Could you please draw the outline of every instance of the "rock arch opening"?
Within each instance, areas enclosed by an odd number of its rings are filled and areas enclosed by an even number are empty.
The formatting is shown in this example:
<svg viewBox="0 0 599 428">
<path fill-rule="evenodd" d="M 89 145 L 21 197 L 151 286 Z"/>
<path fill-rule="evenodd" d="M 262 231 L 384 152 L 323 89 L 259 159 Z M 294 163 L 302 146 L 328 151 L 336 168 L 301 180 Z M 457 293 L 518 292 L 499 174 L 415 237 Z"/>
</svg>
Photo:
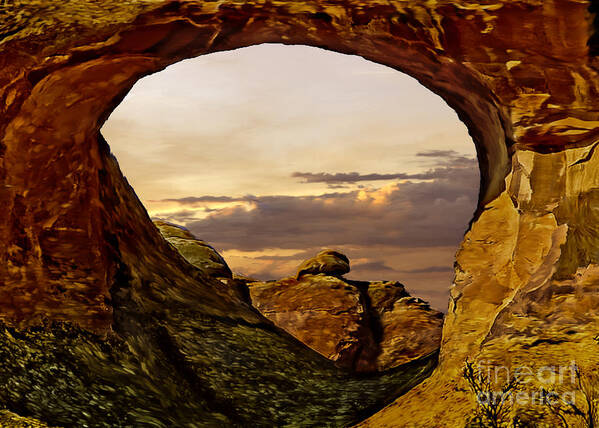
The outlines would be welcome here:
<svg viewBox="0 0 599 428">
<path fill-rule="evenodd" d="M 339 52 L 355 54 L 412 75 L 447 102 L 467 125 L 476 145 L 481 171 L 479 212 L 505 188 L 505 176 L 509 169 L 508 152 L 513 133 L 506 111 L 481 74 L 466 66 L 450 54 L 436 52 L 439 41 L 430 30 L 433 26 L 420 23 L 423 33 L 412 31 L 411 7 L 392 10 L 375 8 L 367 12 L 354 5 L 336 10 L 333 14 L 299 7 L 250 4 L 202 4 L 174 2 L 130 9 L 126 6 L 114 7 L 120 11 L 118 29 L 103 21 L 103 28 L 89 25 L 89 38 L 99 42 L 80 45 L 75 41 L 83 35 L 74 33 L 53 48 L 55 53 L 44 58 L 28 55 L 30 49 L 9 36 L 11 61 L 5 71 L 21 77 L 7 79 L 3 146 L 5 187 L 8 224 L 17 224 L 18 233 L 6 226 L 6 246 L 3 255 L 16 269 L 6 269 L 4 281 L 26 291 L 21 296 L 37 295 L 36 300 L 8 295 L 0 299 L 5 318 L 19 323 L 36 324 L 41 318 L 68 319 L 97 331 L 109 329 L 113 322 L 111 290 L 117 273 L 124 269 L 134 279 L 133 288 L 177 278 L 179 268 L 158 261 L 170 252 L 147 227 L 148 219 L 110 156 L 99 129 L 137 80 L 186 58 L 268 42 L 317 46 Z M 78 281 L 77 287 L 60 296 L 55 293 L 63 280 Z M 142 262 L 136 256 L 147 248 L 156 248 Z M 58 9 L 42 26 L 64 15 Z M 26 165 L 50 165 L 54 168 L 31 169 Z M 47 183 L 52 183 L 52 199 L 48 201 Z M 359 15 L 361 24 L 349 25 Z M 49 32 L 47 37 L 59 37 L 57 33 Z M 147 261 L 151 259 L 156 260 L 150 268 Z M 92 23 L 85 17 L 78 22 Z M 159 271 L 172 269 L 171 275 Z M 86 14 L 78 9 L 77 16 Z"/>
<path fill-rule="evenodd" d="M 180 224 L 218 248 L 234 271 L 259 280 L 272 280 L 292 276 L 300 263 L 324 248 L 337 248 L 352 259 L 351 278 L 358 280 L 400 280 L 415 295 L 446 311 L 455 251 L 476 208 L 479 178 L 476 155 L 470 136 L 451 108 L 414 79 L 395 70 L 353 56 L 343 55 L 305 46 L 267 44 L 190 59 L 139 81 L 101 129 L 129 182 L 133 185 L 152 217 Z"/>
</svg>

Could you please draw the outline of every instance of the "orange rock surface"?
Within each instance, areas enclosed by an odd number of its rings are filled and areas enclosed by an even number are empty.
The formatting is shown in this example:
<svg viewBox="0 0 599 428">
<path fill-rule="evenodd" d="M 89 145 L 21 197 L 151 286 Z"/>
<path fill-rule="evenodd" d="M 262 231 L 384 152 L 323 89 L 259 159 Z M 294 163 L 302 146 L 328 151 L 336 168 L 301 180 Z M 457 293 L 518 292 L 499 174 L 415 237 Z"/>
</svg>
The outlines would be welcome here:
<svg viewBox="0 0 599 428">
<path fill-rule="evenodd" d="M 303 273 L 299 279 L 289 278 L 266 282 L 248 282 L 251 303 L 267 318 L 316 351 L 344 368 L 359 372 L 385 371 L 424 357 L 437 351 L 440 343 L 443 315 L 432 309 L 420 299 L 410 297 L 403 285 L 397 282 L 381 281 L 377 282 L 353 281 L 334 274 L 342 267 L 343 272 L 350 272 L 349 259 L 344 255 L 328 249 L 301 264 L 297 272 L 304 272 L 310 266 L 314 274 Z"/>
</svg>

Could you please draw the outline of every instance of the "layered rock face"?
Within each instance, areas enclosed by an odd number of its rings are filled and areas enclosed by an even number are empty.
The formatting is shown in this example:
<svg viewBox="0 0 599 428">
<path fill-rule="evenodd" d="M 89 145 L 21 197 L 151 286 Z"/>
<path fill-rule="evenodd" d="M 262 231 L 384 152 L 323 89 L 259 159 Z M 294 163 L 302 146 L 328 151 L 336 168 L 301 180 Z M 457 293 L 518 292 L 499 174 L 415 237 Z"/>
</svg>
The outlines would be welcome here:
<svg viewBox="0 0 599 428">
<path fill-rule="evenodd" d="M 359 372 L 385 371 L 434 353 L 439 347 L 443 318 L 441 313 L 432 309 L 424 302 L 411 297 L 399 282 L 371 282 L 347 280 L 339 275 L 350 271 L 349 260 L 346 255 L 326 249 L 313 258 L 305 261 L 298 269 L 297 278 L 287 278 L 277 281 L 248 283 L 251 302 L 264 316 L 324 356 L 336 362 L 339 366 Z M 305 273 L 308 268 L 312 274 Z"/>
<path fill-rule="evenodd" d="M 456 277 L 443 334 L 439 367 L 428 380 L 367 422 L 373 426 L 459 427 L 476 406 L 459 377 L 464 358 L 504 365 L 553 366 L 577 360 L 581 366 L 599 363 L 591 337 L 598 331 L 596 292 L 599 246 L 597 223 L 597 155 L 594 149 L 599 133 L 597 38 L 589 0 L 492 0 L 481 4 L 465 0 L 366 2 L 356 0 L 255 2 L 73 0 L 68 2 L 28 1 L 4 2 L 0 7 L 0 257 L 0 317 L 5 324 L 0 351 L 8 349 L 37 364 L 27 348 L 45 355 L 38 372 L 3 356 L 0 373 L 4 382 L 42 395 L 12 394 L 0 388 L 0 400 L 21 414 L 73 425 L 77 416 L 97 423 L 107 412 L 89 414 L 95 396 L 127 421 L 144 420 L 154 424 L 299 423 L 329 413 L 338 425 L 353 419 L 348 409 L 367 386 L 341 382 L 332 368 L 266 322 L 222 283 L 197 272 L 161 238 L 120 171 L 98 129 L 138 78 L 185 58 L 265 42 L 306 44 L 361 56 L 412 75 L 447 101 L 469 128 L 478 151 L 482 177 L 479 210 L 457 256 Z M 56 381 L 56 362 L 64 379 L 96 379 L 88 389 L 73 390 L 59 403 L 50 391 L 63 384 Z M 366 408 L 380 402 L 380 395 L 398 393 L 370 385 Z M 118 402 L 106 387 L 123 394 Z"/>
</svg>

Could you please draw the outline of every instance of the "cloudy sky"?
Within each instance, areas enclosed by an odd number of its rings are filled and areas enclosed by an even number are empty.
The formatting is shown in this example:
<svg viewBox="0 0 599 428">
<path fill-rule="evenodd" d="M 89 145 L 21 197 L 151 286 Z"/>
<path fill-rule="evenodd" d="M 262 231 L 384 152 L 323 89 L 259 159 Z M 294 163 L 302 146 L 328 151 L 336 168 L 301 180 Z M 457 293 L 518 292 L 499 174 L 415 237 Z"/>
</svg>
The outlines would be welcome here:
<svg viewBox="0 0 599 428">
<path fill-rule="evenodd" d="M 184 225 L 220 250 L 234 271 L 261 279 L 274 279 L 293 274 L 299 262 L 323 248 L 336 248 L 349 256 L 352 266 L 351 278 L 370 280 L 400 280 L 414 294 L 430 301 L 434 307 L 445 310 L 455 251 L 475 208 L 479 180 L 474 144 L 454 112 L 437 96 L 406 75 L 359 58 L 302 46 L 263 45 L 186 60 L 139 81 L 121 105 L 116 109 L 102 130 L 128 179 L 152 216 Z"/>
</svg>

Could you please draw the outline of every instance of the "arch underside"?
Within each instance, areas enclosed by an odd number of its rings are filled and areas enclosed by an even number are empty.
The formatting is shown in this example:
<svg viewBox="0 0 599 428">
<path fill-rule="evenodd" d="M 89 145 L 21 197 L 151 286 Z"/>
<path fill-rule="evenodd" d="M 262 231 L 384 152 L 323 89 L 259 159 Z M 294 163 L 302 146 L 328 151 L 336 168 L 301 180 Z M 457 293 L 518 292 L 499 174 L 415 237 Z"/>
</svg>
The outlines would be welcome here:
<svg viewBox="0 0 599 428">
<path fill-rule="evenodd" d="M 432 377 L 370 422 L 426 426 L 442 417 L 450 427 L 472 410 L 473 402 L 462 392 L 451 393 L 466 356 L 508 363 L 565 361 L 574 356 L 590 363 L 596 358 L 585 350 L 596 326 L 595 269 L 598 232 L 594 224 L 596 189 L 594 146 L 597 139 L 597 64 L 587 48 L 592 19 L 584 2 L 493 1 L 480 5 L 463 0 L 431 2 L 403 1 L 366 4 L 360 1 L 316 2 L 105 1 L 77 0 L 57 5 L 43 1 L 3 6 L 4 23 L 0 33 L 0 218 L 0 316 L 10 328 L 26 328 L 50 321 L 63 321 L 101 337 L 117 335 L 133 353 L 112 357 L 152 361 L 153 351 L 185 368 L 181 376 L 199 376 L 207 389 L 189 393 L 203 401 L 195 411 L 212 421 L 222 416 L 239 423 L 248 420 L 241 403 L 223 401 L 233 387 L 217 379 L 232 379 L 240 373 L 222 362 L 207 381 L 200 373 L 205 370 L 197 354 L 210 361 L 208 350 L 222 344 L 223 354 L 261 355 L 251 370 L 263 374 L 269 354 L 283 353 L 296 363 L 307 371 L 315 369 L 315 357 L 302 353 L 288 336 L 264 326 L 264 320 L 218 282 L 198 276 L 158 234 L 132 189 L 126 182 L 98 129 L 138 79 L 185 58 L 268 42 L 309 45 L 360 56 L 409 74 L 445 99 L 467 125 L 477 148 L 481 172 L 481 191 L 478 214 L 457 255 L 456 277 L 445 325 L 440 365 Z M 322 388 L 356 388 L 333 381 Z M 177 385 L 170 385 L 169 397 L 180 399 Z M 78 349 L 90 350 L 89 340 L 79 339 Z M 281 391 L 282 385 L 259 386 Z M 542 336 L 543 346 L 532 346 Z"/>
</svg>

